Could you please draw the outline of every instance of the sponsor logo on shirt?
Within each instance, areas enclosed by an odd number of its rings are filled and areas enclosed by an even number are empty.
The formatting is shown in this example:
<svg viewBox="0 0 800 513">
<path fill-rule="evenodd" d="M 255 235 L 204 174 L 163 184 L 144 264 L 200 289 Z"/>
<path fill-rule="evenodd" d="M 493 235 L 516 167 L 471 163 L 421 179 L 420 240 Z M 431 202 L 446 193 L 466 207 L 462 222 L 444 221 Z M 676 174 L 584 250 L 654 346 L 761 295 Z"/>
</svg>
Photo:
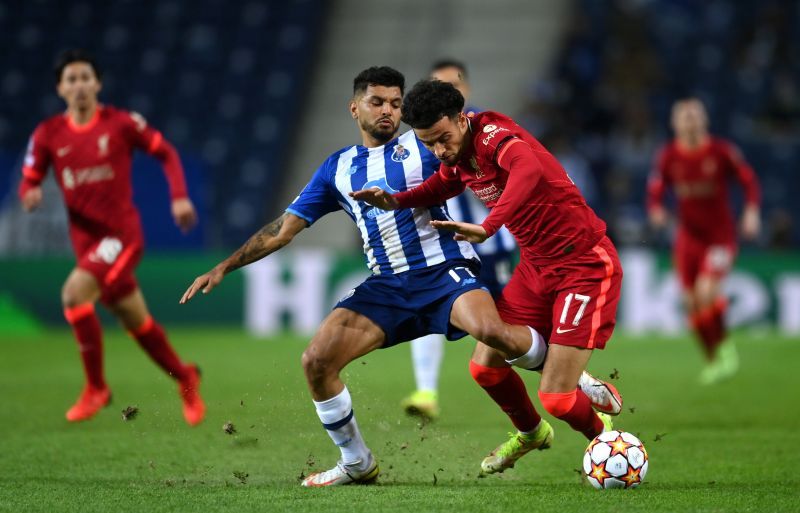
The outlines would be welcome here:
<svg viewBox="0 0 800 513">
<path fill-rule="evenodd" d="M 62 183 L 66 189 L 74 189 L 75 185 L 75 180 L 71 168 L 65 167 L 62 172 Z"/>
<path fill-rule="evenodd" d="M 510 131 L 505 128 L 499 127 L 495 125 L 486 125 L 483 130 L 483 132 L 489 134 L 482 139 L 482 143 L 487 146 L 489 145 L 490 141 L 500 133 L 505 131 L 506 132 Z"/>
<path fill-rule="evenodd" d="M 714 196 L 716 192 L 716 185 L 715 181 L 705 180 L 695 182 L 683 181 L 675 183 L 674 190 L 677 197 L 682 199 L 699 198 Z"/>
<path fill-rule="evenodd" d="M 410 153 L 405 147 L 398 143 L 394 148 L 391 158 L 394 162 L 400 162 L 405 160 L 409 157 Z"/>
<path fill-rule="evenodd" d="M 60 158 L 65 156 L 70 153 L 72 149 L 72 145 L 67 145 L 56 150 L 56 156 Z"/>
<path fill-rule="evenodd" d="M 484 203 L 496 200 L 502 195 L 503 189 L 498 187 L 494 184 L 490 184 L 489 186 L 479 189 L 473 189 L 474 192 L 479 199 Z"/>
<path fill-rule="evenodd" d="M 70 167 L 65 167 L 62 172 L 62 182 L 65 189 L 71 190 L 80 185 L 110 180 L 114 179 L 114 173 L 112 167 L 107 164 L 85 168 L 74 171 Z"/>
</svg>

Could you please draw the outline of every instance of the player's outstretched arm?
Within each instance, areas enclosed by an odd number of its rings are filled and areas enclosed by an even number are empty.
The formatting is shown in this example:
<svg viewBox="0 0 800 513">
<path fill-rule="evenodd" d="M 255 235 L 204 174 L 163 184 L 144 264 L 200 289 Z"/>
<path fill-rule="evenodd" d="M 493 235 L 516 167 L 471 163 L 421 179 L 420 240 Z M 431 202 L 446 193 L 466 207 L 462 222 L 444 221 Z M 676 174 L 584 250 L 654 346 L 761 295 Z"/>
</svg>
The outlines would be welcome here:
<svg viewBox="0 0 800 513">
<path fill-rule="evenodd" d="M 394 210 L 399 208 L 399 203 L 391 194 L 377 187 L 373 187 L 373 188 L 350 192 L 349 194 L 354 200 L 363 201 L 369 204 L 384 210 Z"/>
<path fill-rule="evenodd" d="M 200 291 L 204 294 L 208 293 L 220 283 L 226 274 L 234 270 L 261 259 L 289 244 L 297 233 L 303 230 L 308 225 L 305 220 L 291 213 L 286 213 L 263 227 L 246 241 L 239 249 L 208 272 L 196 278 L 180 299 L 179 303 L 184 304 Z"/>
<path fill-rule="evenodd" d="M 430 222 L 431 226 L 438 229 L 443 229 L 455 232 L 454 240 L 465 241 L 472 243 L 483 243 L 487 238 L 487 233 L 483 226 L 471 223 L 451 221 L 439 221 L 435 220 Z"/>
</svg>

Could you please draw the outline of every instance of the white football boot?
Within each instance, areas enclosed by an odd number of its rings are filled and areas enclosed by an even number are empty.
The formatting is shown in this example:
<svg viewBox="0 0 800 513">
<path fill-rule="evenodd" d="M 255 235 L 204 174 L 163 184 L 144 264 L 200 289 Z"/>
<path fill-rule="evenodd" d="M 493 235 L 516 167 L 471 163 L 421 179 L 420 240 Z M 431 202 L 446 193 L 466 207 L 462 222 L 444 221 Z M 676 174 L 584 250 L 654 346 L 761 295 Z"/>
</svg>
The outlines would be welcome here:
<svg viewBox="0 0 800 513">
<path fill-rule="evenodd" d="M 357 469 L 361 466 L 361 461 L 346 465 L 340 461 L 331 469 L 325 471 L 312 473 L 301 482 L 301 485 L 305 487 L 320 487 L 335 486 L 355 484 L 371 484 L 375 482 L 379 474 L 379 468 L 377 463 L 370 453 L 369 461 L 364 470 Z"/>
<path fill-rule="evenodd" d="M 621 411 L 623 401 L 615 386 L 607 382 L 601 380 L 584 371 L 579 378 L 578 386 L 588 397 L 593 408 L 599 412 L 614 416 L 618 415 Z"/>
</svg>

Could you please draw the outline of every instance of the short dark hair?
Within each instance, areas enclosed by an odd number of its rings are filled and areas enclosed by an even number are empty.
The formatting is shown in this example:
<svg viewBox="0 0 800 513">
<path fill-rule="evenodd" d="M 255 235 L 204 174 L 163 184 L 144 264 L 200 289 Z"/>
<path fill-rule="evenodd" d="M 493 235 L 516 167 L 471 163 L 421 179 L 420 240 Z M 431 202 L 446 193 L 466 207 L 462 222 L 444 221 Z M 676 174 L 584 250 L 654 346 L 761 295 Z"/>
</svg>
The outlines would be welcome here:
<svg viewBox="0 0 800 513">
<path fill-rule="evenodd" d="M 388 87 L 399 87 L 401 94 L 404 93 L 405 79 L 402 73 L 388 66 L 373 66 L 362 71 L 356 76 L 353 82 L 353 95 L 365 92 L 369 85 L 376 85 Z"/>
<path fill-rule="evenodd" d="M 422 80 L 417 82 L 405 97 L 402 106 L 402 120 L 413 128 L 428 128 L 444 117 L 453 118 L 462 112 L 465 101 L 463 96 L 452 84 L 435 80 Z"/>
<path fill-rule="evenodd" d="M 89 64 L 92 68 L 98 80 L 102 79 L 102 73 L 92 55 L 83 49 L 69 49 L 60 53 L 56 59 L 54 67 L 55 78 L 57 85 L 60 81 L 64 70 L 67 65 L 77 62 L 84 62 Z"/>
<path fill-rule="evenodd" d="M 441 59 L 434 62 L 431 67 L 430 72 L 433 73 L 440 70 L 452 67 L 458 69 L 462 80 L 467 80 L 468 76 L 467 66 L 461 61 L 454 59 L 448 58 L 444 58 L 446 59 Z"/>
</svg>

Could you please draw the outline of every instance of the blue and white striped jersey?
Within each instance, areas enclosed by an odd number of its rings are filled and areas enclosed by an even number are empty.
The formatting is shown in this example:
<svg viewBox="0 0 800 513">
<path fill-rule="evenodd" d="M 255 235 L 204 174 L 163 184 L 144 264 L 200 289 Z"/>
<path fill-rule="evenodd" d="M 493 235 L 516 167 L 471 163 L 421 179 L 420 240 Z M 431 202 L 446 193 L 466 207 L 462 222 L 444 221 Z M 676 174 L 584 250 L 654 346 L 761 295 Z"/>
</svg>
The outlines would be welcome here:
<svg viewBox="0 0 800 513">
<path fill-rule="evenodd" d="M 457 221 L 461 221 L 469 223 L 481 224 L 489 214 L 489 209 L 469 190 L 466 191 L 457 196 L 447 200 L 447 208 L 451 217 Z M 507 255 L 513 252 L 516 248 L 515 240 L 506 227 L 502 227 L 497 233 L 482 243 L 473 245 L 476 251 L 479 255 Z"/>
<path fill-rule="evenodd" d="M 345 148 L 331 155 L 318 169 L 310 181 L 286 211 L 302 218 L 311 224 L 328 213 L 342 209 L 353 219 L 360 231 L 368 266 L 374 274 L 392 274 L 429 267 L 451 259 L 478 258 L 470 243 L 453 241 L 453 233 L 432 228 L 429 220 L 450 220 L 445 205 L 426 208 L 402 209 L 388 212 L 348 197 L 349 192 L 377 186 L 393 194 L 417 186 L 439 169 L 439 162 L 416 138 L 412 130 L 380 147 L 370 148 L 358 145 Z"/>
</svg>

